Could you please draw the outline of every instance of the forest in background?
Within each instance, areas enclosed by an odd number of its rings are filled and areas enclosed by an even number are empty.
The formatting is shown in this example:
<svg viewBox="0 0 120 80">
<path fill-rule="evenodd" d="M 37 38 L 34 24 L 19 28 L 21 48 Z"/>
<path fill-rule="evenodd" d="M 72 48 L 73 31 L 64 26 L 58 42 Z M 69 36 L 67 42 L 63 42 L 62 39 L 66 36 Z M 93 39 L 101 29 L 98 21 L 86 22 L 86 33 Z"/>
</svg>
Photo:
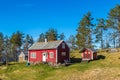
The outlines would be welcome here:
<svg viewBox="0 0 120 80">
<path fill-rule="evenodd" d="M 92 14 L 93 13 L 89 12 L 83 15 L 84 16 L 80 19 L 77 29 L 75 29 L 77 33 L 75 34 L 77 35 L 71 35 L 67 38 L 69 39 L 65 39 L 65 35 L 63 31 L 63 33 L 58 33 L 56 29 L 52 28 L 54 27 L 48 29 L 48 31 L 44 32 L 40 32 L 40 35 L 37 41 L 40 42 L 44 42 L 44 41 L 46 37 L 48 41 L 61 40 L 65 40 L 71 49 L 71 50 L 85 48 L 85 47 L 90 48 L 101 49 L 112 48 L 116 48 L 120 47 L 120 5 L 117 5 L 111 9 L 108 14 L 107 19 L 101 18 L 100 18 L 96 20 Z M 30 46 L 35 42 L 32 36 L 28 35 L 29 34 L 25 35 L 23 32 L 17 31 L 10 36 L 4 35 L 1 31 L 0 34 L 0 58 L 3 53 L 7 56 L 5 57 L 11 57 L 9 56 L 13 55 L 15 61 L 17 61 L 17 54 L 22 48 L 22 50 L 27 51 Z"/>
</svg>

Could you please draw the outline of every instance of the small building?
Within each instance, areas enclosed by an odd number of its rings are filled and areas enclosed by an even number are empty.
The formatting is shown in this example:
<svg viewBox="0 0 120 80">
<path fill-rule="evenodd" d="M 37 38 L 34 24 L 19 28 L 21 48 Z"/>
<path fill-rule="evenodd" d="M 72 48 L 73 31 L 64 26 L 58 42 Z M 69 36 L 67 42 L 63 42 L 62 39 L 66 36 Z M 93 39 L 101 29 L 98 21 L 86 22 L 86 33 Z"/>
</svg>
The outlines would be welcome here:
<svg viewBox="0 0 120 80">
<path fill-rule="evenodd" d="M 25 60 L 25 53 L 24 55 L 23 50 L 18 57 L 18 61 L 20 62 L 24 62 Z"/>
<path fill-rule="evenodd" d="M 47 40 L 44 41 L 46 42 L 37 42 L 32 45 L 29 49 L 28 57 L 28 61 L 31 63 L 38 63 L 42 62 L 49 63 L 57 64 L 58 63 L 62 63 L 66 61 L 69 61 L 70 59 L 69 48 L 67 44 L 62 40 L 57 41 L 53 41 L 47 42 Z"/>
<path fill-rule="evenodd" d="M 87 61 L 97 59 L 97 51 L 93 49 L 85 48 L 84 48 L 80 51 L 82 52 L 81 56 L 82 54 L 82 59 L 83 61 Z"/>
<path fill-rule="evenodd" d="M 20 62 L 24 62 L 28 60 L 28 53 L 26 53 L 22 51 L 21 52 L 18 57 L 18 61 Z"/>
</svg>

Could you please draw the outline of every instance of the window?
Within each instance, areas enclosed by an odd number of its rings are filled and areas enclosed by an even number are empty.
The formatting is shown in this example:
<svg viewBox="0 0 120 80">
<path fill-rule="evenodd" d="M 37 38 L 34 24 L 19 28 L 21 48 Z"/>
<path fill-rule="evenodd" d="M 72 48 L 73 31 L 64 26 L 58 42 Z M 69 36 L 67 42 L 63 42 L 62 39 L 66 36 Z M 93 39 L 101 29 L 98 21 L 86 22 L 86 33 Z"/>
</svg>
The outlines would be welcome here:
<svg viewBox="0 0 120 80">
<path fill-rule="evenodd" d="M 50 52 L 50 58 L 54 58 L 54 53 L 52 52 Z"/>
<path fill-rule="evenodd" d="M 87 53 L 90 54 L 90 52 Z"/>
<path fill-rule="evenodd" d="M 62 43 L 62 47 L 64 50 L 65 46 L 65 43 Z"/>
<path fill-rule="evenodd" d="M 62 56 L 66 56 L 66 52 L 62 52 Z"/>
<path fill-rule="evenodd" d="M 36 58 L 36 52 L 32 52 L 31 54 L 31 58 Z"/>
</svg>

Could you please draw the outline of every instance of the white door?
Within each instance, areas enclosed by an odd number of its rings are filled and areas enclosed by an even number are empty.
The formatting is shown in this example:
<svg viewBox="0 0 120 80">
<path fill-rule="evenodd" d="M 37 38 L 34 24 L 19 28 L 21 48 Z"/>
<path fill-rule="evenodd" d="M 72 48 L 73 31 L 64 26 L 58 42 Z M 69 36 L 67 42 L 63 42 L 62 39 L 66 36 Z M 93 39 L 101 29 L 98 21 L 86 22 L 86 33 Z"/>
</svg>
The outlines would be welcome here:
<svg viewBox="0 0 120 80">
<path fill-rule="evenodd" d="M 46 62 L 47 55 L 48 54 L 44 52 L 42 55 L 44 55 L 42 57 L 42 61 L 45 62 Z"/>
</svg>

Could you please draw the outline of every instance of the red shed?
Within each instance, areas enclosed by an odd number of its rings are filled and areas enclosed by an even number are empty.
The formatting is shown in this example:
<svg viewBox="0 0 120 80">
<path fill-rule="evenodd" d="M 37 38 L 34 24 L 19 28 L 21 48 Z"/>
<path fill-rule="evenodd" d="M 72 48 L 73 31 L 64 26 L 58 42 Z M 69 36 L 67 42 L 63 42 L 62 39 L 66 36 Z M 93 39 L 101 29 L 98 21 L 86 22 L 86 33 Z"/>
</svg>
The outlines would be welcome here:
<svg viewBox="0 0 120 80">
<path fill-rule="evenodd" d="M 32 45 L 29 49 L 28 60 L 30 63 L 35 63 L 44 62 L 48 62 L 49 63 L 50 62 L 55 64 L 64 62 L 65 61 L 69 61 L 70 59 L 69 48 L 67 44 L 62 40 L 58 41 L 53 41 L 47 42 L 45 39 L 45 42 L 37 42 Z"/>
<path fill-rule="evenodd" d="M 84 48 L 81 50 L 82 54 L 82 58 L 83 62 L 85 60 L 92 60 L 97 59 L 97 51 L 93 49 L 85 48 Z"/>
</svg>

